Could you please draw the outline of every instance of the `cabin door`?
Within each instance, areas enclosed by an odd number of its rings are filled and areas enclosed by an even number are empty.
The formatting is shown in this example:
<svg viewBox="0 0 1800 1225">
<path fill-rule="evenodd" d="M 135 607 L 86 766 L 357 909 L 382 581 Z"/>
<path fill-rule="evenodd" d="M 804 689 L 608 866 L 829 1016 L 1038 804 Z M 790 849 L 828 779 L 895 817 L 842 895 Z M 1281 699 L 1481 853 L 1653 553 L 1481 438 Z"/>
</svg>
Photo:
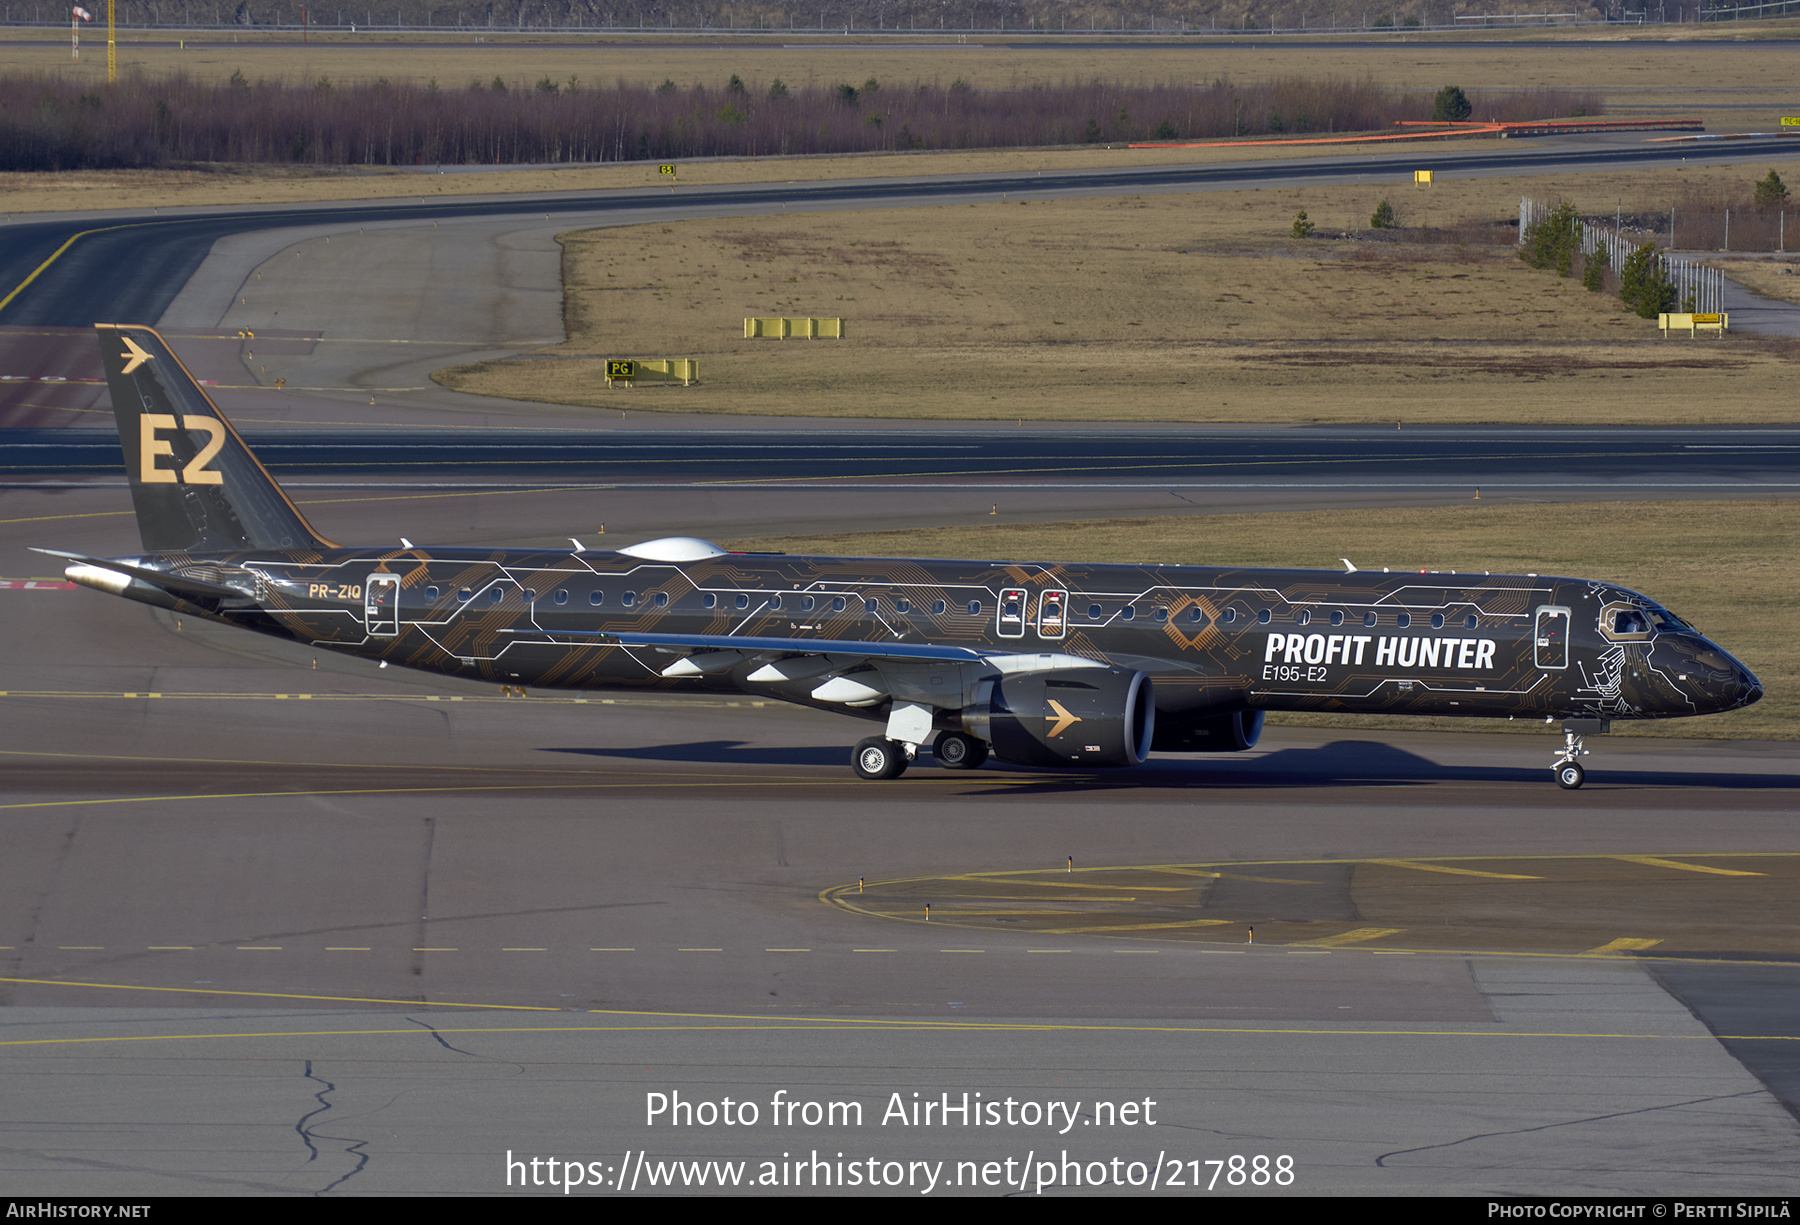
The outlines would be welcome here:
<svg viewBox="0 0 1800 1225">
<path fill-rule="evenodd" d="M 1544 606 L 1537 608 L 1534 641 L 1535 664 L 1540 670 L 1564 670 L 1568 663 L 1568 646 L 1571 611 L 1567 607 Z"/>
<path fill-rule="evenodd" d="M 392 637 L 397 636 L 400 577 L 392 574 L 371 574 L 365 587 L 365 623 L 367 633 L 372 637 Z"/>
</svg>

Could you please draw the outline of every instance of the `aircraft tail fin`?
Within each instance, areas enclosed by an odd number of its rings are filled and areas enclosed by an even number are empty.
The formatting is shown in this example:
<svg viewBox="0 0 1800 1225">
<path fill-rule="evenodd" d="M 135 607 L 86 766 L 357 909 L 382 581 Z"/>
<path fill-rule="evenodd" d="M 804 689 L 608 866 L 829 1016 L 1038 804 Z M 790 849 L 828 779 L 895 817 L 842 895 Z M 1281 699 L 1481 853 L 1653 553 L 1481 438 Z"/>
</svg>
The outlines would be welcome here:
<svg viewBox="0 0 1800 1225">
<path fill-rule="evenodd" d="M 253 549 L 308 549 L 332 547 L 317 535 L 158 333 L 147 326 L 97 324 L 97 331 L 143 545 L 147 552 L 217 553 Z"/>
</svg>

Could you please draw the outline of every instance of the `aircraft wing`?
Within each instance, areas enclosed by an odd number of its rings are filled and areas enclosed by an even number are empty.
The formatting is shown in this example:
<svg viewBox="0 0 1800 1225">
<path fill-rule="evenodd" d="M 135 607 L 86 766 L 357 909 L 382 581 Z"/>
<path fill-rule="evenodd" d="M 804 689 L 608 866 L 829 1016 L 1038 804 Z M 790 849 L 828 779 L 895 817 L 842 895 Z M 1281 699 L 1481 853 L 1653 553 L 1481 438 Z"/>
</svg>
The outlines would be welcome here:
<svg viewBox="0 0 1800 1225">
<path fill-rule="evenodd" d="M 748 654 L 770 652 L 862 657 L 870 660 L 885 659 L 925 662 L 974 662 L 984 659 L 983 653 L 969 648 L 918 643 L 881 643 L 864 641 L 811 638 L 780 638 L 757 636 L 659 634 L 615 631 L 596 631 L 587 637 L 604 643 L 690 651 L 735 650 Z"/>
</svg>

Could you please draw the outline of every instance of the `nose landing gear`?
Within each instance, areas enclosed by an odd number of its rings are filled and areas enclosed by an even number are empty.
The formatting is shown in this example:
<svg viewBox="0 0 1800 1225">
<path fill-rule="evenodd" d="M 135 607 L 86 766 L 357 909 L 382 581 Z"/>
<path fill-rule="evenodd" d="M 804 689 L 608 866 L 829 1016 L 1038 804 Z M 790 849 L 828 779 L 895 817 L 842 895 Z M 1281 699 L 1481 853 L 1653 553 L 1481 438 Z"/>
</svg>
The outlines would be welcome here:
<svg viewBox="0 0 1800 1225">
<path fill-rule="evenodd" d="M 1599 719 L 1573 719 L 1564 721 L 1563 725 L 1566 741 L 1564 748 L 1557 753 L 1552 765 L 1553 775 L 1558 786 L 1566 791 L 1580 788 L 1585 780 L 1585 771 L 1577 759 L 1590 753 L 1583 746 L 1584 734 L 1604 734 L 1610 731 L 1610 721 Z"/>
</svg>

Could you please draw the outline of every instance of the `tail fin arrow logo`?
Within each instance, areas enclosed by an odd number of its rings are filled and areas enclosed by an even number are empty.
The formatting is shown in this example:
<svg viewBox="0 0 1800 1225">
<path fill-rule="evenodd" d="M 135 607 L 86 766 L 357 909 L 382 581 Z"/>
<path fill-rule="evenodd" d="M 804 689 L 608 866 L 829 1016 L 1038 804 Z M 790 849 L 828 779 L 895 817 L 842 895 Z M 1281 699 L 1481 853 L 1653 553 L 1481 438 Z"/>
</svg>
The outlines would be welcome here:
<svg viewBox="0 0 1800 1225">
<path fill-rule="evenodd" d="M 122 372 L 127 375 L 131 374 L 142 364 L 153 359 L 153 355 L 142 348 L 128 336 L 122 336 L 121 339 L 129 355 Z"/>
</svg>

